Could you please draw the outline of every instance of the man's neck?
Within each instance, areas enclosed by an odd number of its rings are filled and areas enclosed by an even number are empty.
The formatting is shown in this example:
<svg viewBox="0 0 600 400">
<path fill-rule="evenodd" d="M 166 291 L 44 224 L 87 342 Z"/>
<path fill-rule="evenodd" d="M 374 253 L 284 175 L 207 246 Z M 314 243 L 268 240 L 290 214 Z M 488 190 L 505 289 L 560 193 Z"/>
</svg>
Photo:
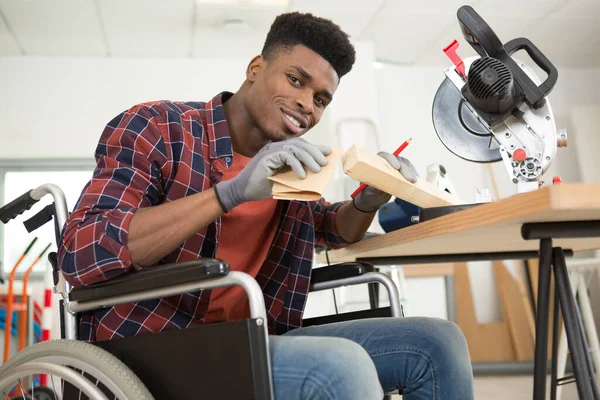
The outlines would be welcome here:
<svg viewBox="0 0 600 400">
<path fill-rule="evenodd" d="M 224 103 L 223 107 L 227 121 L 233 149 L 237 153 L 249 157 L 253 157 L 266 143 L 264 135 L 256 125 L 244 106 L 244 92 L 242 88 Z"/>
</svg>

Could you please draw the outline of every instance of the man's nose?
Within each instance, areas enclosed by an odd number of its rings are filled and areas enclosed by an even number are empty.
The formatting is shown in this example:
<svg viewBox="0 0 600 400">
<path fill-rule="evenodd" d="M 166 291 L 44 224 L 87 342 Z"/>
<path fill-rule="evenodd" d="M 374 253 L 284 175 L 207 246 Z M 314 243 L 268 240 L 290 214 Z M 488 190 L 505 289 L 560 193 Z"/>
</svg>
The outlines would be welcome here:
<svg viewBox="0 0 600 400">
<path fill-rule="evenodd" d="M 313 98 L 312 94 L 308 91 L 303 91 L 302 93 L 298 95 L 296 102 L 302 112 L 306 114 L 312 114 L 314 110 L 313 111 L 313 107 L 314 107 L 312 98 Z"/>
</svg>

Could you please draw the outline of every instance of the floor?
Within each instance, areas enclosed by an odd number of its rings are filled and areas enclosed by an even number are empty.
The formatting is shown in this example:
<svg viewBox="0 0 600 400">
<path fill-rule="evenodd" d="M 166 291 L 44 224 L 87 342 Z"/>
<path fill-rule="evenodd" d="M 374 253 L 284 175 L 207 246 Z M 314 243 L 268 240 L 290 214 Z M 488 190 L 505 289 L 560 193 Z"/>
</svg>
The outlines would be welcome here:
<svg viewBox="0 0 600 400">
<path fill-rule="evenodd" d="M 475 395 L 475 399 L 480 400 L 531 400 L 532 396 L 533 380 L 532 376 L 522 376 L 504 376 L 482 377 L 476 377 L 474 383 Z M 562 397 L 558 400 L 578 400 L 575 384 L 570 384 L 562 387 Z M 391 398 L 397 400 L 402 399 L 402 396 L 396 395 Z M 549 390 L 546 397 L 549 398 Z"/>
</svg>

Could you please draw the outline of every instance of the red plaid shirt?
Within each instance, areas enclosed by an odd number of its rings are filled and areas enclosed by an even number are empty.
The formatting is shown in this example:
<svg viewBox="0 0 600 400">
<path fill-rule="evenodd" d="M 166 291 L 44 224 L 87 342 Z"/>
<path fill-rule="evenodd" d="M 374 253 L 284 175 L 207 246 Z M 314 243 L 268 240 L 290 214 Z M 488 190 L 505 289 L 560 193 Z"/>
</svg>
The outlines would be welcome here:
<svg viewBox="0 0 600 400">
<path fill-rule="evenodd" d="M 152 206 L 171 201 L 206 190 L 219 182 L 223 171 L 232 164 L 232 145 L 222 105 L 222 98 L 228 99 L 232 94 L 224 92 L 208 102 L 154 102 L 137 105 L 110 121 L 103 132 L 95 153 L 97 164 L 91 180 L 85 187 L 65 227 L 58 255 L 61 269 L 67 281 L 76 287 L 89 285 L 144 268 L 133 263 L 127 246 L 129 225 L 134 212 L 139 208 Z M 337 234 L 334 222 L 337 210 L 342 203 L 329 204 L 322 199 L 315 202 L 293 201 L 285 202 L 274 241 L 256 279 L 263 290 L 267 311 L 269 333 L 280 334 L 301 326 L 303 311 L 307 299 L 315 242 L 335 249 L 347 243 Z M 210 289 L 192 293 L 112 307 L 81 314 L 79 338 L 83 340 L 94 341 L 173 329 L 182 329 L 202 324 L 210 301 Z M 218 246 L 221 222 L 219 218 L 187 240 L 157 264 L 180 262 L 203 257 L 214 257 Z"/>
</svg>

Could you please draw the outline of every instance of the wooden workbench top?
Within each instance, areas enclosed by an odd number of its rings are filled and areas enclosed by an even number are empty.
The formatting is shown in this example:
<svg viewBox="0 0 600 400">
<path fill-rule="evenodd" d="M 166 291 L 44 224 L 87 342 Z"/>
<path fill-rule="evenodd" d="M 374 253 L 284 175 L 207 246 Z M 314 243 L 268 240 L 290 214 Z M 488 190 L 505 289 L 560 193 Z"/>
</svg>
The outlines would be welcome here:
<svg viewBox="0 0 600 400">
<path fill-rule="evenodd" d="M 355 243 L 344 248 L 328 252 L 330 263 L 352 261 L 358 258 L 421 255 L 477 253 L 534 250 L 539 250 L 539 240 L 526 241 L 522 239 L 520 230 L 523 223 L 532 222 L 572 221 L 585 220 L 600 220 L 600 184 L 564 184 L 545 187 L 535 191 L 516 195 L 495 202 L 484 204 Z M 600 249 L 600 238 L 583 238 L 581 239 L 555 239 L 552 244 L 576 251 Z"/>
</svg>

